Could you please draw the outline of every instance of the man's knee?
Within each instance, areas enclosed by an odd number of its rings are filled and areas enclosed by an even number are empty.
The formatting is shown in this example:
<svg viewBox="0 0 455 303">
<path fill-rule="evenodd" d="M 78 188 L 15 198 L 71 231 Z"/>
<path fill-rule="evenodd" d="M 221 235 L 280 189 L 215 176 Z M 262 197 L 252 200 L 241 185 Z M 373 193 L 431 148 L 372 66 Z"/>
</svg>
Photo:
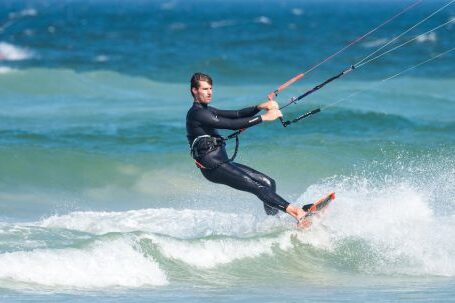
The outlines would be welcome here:
<svg viewBox="0 0 455 303">
<path fill-rule="evenodd" d="M 269 179 L 271 183 L 271 188 L 273 192 L 276 192 L 276 183 L 274 179 L 269 178 Z"/>
<path fill-rule="evenodd" d="M 265 177 L 265 176 L 261 179 L 263 179 L 263 183 L 268 187 L 274 192 L 276 191 L 276 184 L 275 180 L 269 177 Z"/>
</svg>

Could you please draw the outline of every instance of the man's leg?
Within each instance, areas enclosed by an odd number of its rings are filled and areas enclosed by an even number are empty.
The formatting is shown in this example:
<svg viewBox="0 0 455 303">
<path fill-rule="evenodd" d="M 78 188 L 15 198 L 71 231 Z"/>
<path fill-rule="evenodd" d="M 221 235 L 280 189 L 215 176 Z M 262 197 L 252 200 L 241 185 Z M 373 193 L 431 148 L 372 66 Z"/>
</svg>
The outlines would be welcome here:
<svg viewBox="0 0 455 303">
<path fill-rule="evenodd" d="M 209 180 L 215 183 L 221 183 L 242 191 L 246 191 L 255 194 L 268 207 L 286 212 L 298 220 L 306 213 L 300 208 L 290 204 L 275 192 L 275 182 L 271 178 L 244 165 L 240 165 L 236 163 L 226 163 L 213 170 L 201 170 L 204 176 Z"/>
<path fill-rule="evenodd" d="M 253 179 L 262 184 L 266 186 L 269 186 L 272 191 L 276 194 L 276 182 L 271 178 L 263 173 L 249 167 L 245 165 L 233 162 L 232 164 L 237 166 L 241 169 Z M 291 204 L 289 204 L 286 209 L 287 213 L 295 218 L 300 224 L 300 219 L 304 216 L 306 212 L 301 208 Z M 274 208 L 268 204 L 264 202 L 264 208 L 267 215 L 275 215 L 278 213 L 278 209 Z M 298 227 L 304 227 L 303 225 Z"/>
<path fill-rule="evenodd" d="M 273 179 L 266 175 L 245 165 L 238 163 L 233 162 L 233 164 L 240 168 L 243 171 L 247 174 L 254 180 L 259 183 L 270 188 L 270 190 L 276 193 L 276 183 Z M 278 209 L 274 208 L 266 203 L 264 201 L 264 209 L 267 215 L 277 215 L 278 213 Z"/>
</svg>

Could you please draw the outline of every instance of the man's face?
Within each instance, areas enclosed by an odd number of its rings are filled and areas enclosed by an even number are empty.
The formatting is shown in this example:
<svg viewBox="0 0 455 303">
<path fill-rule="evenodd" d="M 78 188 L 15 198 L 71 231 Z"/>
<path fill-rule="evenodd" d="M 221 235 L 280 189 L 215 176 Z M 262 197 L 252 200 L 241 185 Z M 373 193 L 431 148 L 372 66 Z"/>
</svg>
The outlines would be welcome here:
<svg viewBox="0 0 455 303">
<path fill-rule="evenodd" d="M 211 102 L 212 96 L 212 87 L 208 82 L 204 81 L 199 81 L 199 88 L 197 88 L 193 87 L 192 90 L 194 97 L 197 102 L 207 104 Z"/>
</svg>

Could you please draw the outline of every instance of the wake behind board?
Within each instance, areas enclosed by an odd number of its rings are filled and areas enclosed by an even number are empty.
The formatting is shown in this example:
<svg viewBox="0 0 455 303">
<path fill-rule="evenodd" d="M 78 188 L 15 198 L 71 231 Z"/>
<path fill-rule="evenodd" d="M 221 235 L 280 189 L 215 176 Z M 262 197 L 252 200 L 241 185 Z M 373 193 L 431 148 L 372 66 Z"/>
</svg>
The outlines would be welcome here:
<svg viewBox="0 0 455 303">
<path fill-rule="evenodd" d="M 301 227 L 305 228 L 309 228 L 311 226 L 312 222 L 313 216 L 322 214 L 324 211 L 330 204 L 335 198 L 335 194 L 336 193 L 332 192 L 326 196 L 315 202 L 311 204 L 303 205 L 302 209 L 307 212 L 305 216 L 301 219 L 298 225 Z"/>
</svg>

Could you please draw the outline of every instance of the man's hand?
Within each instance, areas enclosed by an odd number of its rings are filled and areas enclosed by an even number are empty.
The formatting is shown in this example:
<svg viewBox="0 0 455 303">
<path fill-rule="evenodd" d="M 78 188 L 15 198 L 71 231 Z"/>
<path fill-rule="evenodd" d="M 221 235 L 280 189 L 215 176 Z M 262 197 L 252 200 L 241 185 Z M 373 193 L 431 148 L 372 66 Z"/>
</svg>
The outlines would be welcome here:
<svg viewBox="0 0 455 303">
<path fill-rule="evenodd" d="M 272 121 L 280 117 L 282 117 L 282 114 L 280 110 L 278 109 L 269 109 L 265 114 L 261 115 L 262 121 Z"/>
<path fill-rule="evenodd" d="M 269 100 L 269 101 L 264 102 L 258 105 L 257 108 L 261 110 L 266 110 L 279 109 L 279 106 L 277 102 L 273 100 Z"/>
</svg>

